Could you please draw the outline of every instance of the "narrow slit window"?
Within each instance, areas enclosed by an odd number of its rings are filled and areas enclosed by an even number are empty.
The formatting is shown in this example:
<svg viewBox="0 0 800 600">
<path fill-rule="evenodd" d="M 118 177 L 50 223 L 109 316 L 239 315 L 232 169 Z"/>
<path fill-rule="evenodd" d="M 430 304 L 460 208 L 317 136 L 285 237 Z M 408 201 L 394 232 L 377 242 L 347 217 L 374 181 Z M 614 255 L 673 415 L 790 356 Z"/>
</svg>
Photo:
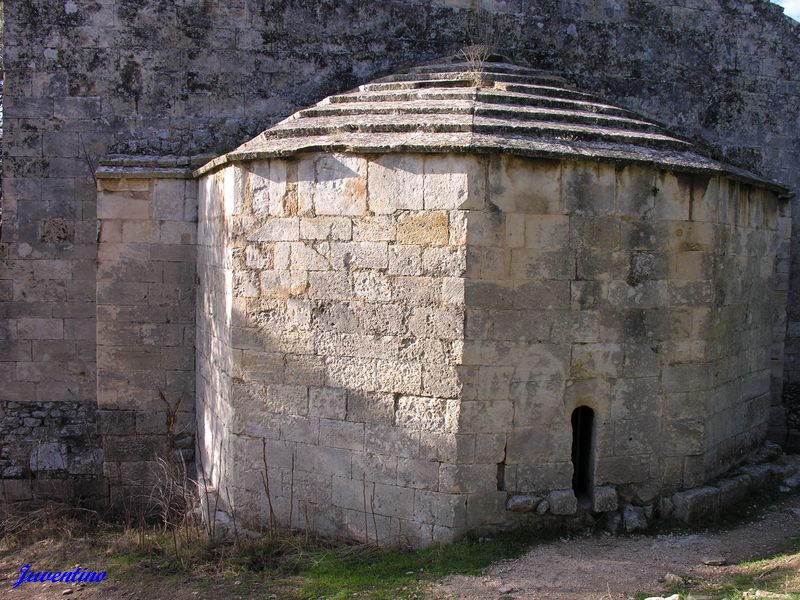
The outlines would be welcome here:
<svg viewBox="0 0 800 600">
<path fill-rule="evenodd" d="M 594 442 L 594 412 L 590 407 L 582 406 L 573 411 L 571 420 L 573 437 L 572 448 L 573 478 L 573 490 L 578 498 L 586 497 L 590 494 L 593 482 Z"/>
</svg>

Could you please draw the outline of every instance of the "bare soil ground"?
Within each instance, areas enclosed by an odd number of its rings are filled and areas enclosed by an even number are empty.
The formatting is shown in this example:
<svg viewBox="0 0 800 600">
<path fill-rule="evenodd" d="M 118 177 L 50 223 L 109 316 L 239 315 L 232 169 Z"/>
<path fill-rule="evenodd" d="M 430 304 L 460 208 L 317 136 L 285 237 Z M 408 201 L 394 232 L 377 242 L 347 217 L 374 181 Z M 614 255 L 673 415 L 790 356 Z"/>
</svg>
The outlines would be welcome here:
<svg viewBox="0 0 800 600">
<path fill-rule="evenodd" d="M 729 580 L 739 572 L 738 562 L 764 557 L 779 551 L 788 541 L 800 535 L 800 495 L 794 494 L 778 501 L 756 519 L 726 531 L 681 534 L 613 536 L 596 535 L 575 539 L 565 539 L 541 545 L 516 560 L 499 562 L 489 568 L 483 577 L 452 576 L 431 587 L 433 598 L 480 600 L 505 596 L 520 600 L 604 600 L 635 598 L 637 594 L 669 595 L 662 579 L 668 573 L 691 579 L 701 579 L 712 582 Z M 797 564 L 786 564 L 786 568 L 797 572 Z M 704 563 L 716 563 L 725 560 L 726 565 L 714 566 Z"/>
</svg>

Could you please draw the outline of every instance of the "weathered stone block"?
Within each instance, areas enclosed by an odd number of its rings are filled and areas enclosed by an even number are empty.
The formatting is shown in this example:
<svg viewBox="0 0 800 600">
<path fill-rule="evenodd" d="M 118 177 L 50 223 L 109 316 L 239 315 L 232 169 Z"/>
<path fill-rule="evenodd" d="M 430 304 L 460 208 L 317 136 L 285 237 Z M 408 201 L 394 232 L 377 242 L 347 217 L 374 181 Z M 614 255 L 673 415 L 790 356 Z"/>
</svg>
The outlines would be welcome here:
<svg viewBox="0 0 800 600">
<path fill-rule="evenodd" d="M 16 331 L 18 339 L 25 340 L 34 340 L 63 339 L 63 320 L 59 319 L 24 318 L 16 320 Z"/>
<path fill-rule="evenodd" d="M 459 465 L 440 463 L 439 472 L 439 491 L 449 493 L 466 493 L 497 492 L 496 485 L 496 464 L 463 464 Z M 506 495 L 504 491 L 501 505 L 504 505 Z"/>
<path fill-rule="evenodd" d="M 399 426 L 414 430 L 444 431 L 447 405 L 446 401 L 435 398 L 430 398 L 414 396 L 399 396 L 396 401 L 396 407 L 394 417 L 395 423 Z"/>
<path fill-rule="evenodd" d="M 423 184 L 424 206 L 426 210 L 479 209 L 484 207 L 486 192 L 485 162 L 479 158 L 467 156 L 447 156 L 427 155 L 424 160 L 424 180 Z"/>
<path fill-rule="evenodd" d="M 364 424 L 341 421 L 335 421 L 323 419 L 320 422 L 320 444 L 327 447 L 338 448 L 361 451 L 364 449 Z"/>
<path fill-rule="evenodd" d="M 492 157 L 489 167 L 489 201 L 505 212 L 541 214 L 560 214 L 562 210 L 561 189 L 561 164 L 557 162 L 541 162 L 537 169 L 531 169 L 524 159 L 511 156 Z"/>
<path fill-rule="evenodd" d="M 184 217 L 185 189 L 185 182 L 182 180 L 168 180 L 160 179 L 155 181 L 154 189 L 154 208 L 153 215 L 156 220 L 165 220 L 182 221 Z"/>
<path fill-rule="evenodd" d="M 302 212 L 308 209 L 308 204 L 312 204 L 314 212 L 318 215 L 360 215 L 366 213 L 367 201 L 367 161 L 361 157 L 344 155 L 327 155 L 323 154 L 310 159 L 303 160 L 298 167 L 298 188 L 299 206 Z"/>
<path fill-rule="evenodd" d="M 592 493 L 592 510 L 595 512 L 609 512 L 616 511 L 618 506 L 618 501 L 616 489 L 608 486 L 602 486 L 600 487 L 594 487 Z"/>
<path fill-rule="evenodd" d="M 306 240 L 348 241 L 352 238 L 352 223 L 351 219 L 343 217 L 312 217 L 300 219 L 300 238 Z"/>
<path fill-rule="evenodd" d="M 513 413 L 513 402 L 506 400 L 499 400 L 495 401 L 465 401 L 461 403 L 459 418 L 459 429 L 464 432 L 487 433 L 508 431 L 512 421 Z"/>
<path fill-rule="evenodd" d="M 372 392 L 349 390 L 347 397 L 347 420 L 355 422 L 390 424 L 394 422 L 394 395 L 389 393 Z"/>
<path fill-rule="evenodd" d="M 331 243 L 331 266 L 336 269 L 385 269 L 389 263 L 388 245 L 383 242 L 360 242 L 340 243 Z"/>
<path fill-rule="evenodd" d="M 579 215 L 606 215 L 614 211 L 616 188 L 616 178 L 615 167 L 609 164 L 601 163 L 566 163 L 562 164 L 562 193 L 564 210 L 568 213 Z"/>
<path fill-rule="evenodd" d="M 66 469 L 66 446 L 58 442 L 49 442 L 36 445 L 30 455 L 29 465 L 32 472 L 47 471 L 58 471 Z"/>
<path fill-rule="evenodd" d="M 134 192 L 114 194 L 116 193 L 104 192 L 106 193 L 98 193 L 97 204 L 97 219 L 149 219 L 151 216 L 151 202 L 140 194 L 138 195 Z"/>
<path fill-rule="evenodd" d="M 423 157 L 396 154 L 382 157 L 369 163 L 369 209 L 376 214 L 391 214 L 398 210 L 421 210 L 423 206 Z"/>
<path fill-rule="evenodd" d="M 419 432 L 400 427 L 382 424 L 366 423 L 366 437 L 365 447 L 368 452 L 407 458 L 416 458 L 419 453 Z"/>
<path fill-rule="evenodd" d="M 397 229 L 396 240 L 398 244 L 442 246 L 448 244 L 449 236 L 448 213 L 441 211 L 425 211 L 417 213 L 407 212 L 400 213 L 397 218 Z"/>
<path fill-rule="evenodd" d="M 343 389 L 321 388 L 311 387 L 309 390 L 309 415 L 333 419 L 342 420 L 345 418 L 347 411 L 347 391 Z"/>
<path fill-rule="evenodd" d="M 395 241 L 396 237 L 396 222 L 394 216 L 382 215 L 376 216 L 367 216 L 361 217 L 353 222 L 352 229 L 352 239 L 355 241 Z"/>
<path fill-rule="evenodd" d="M 345 449 L 325 448 L 298 443 L 296 453 L 295 468 L 302 470 L 329 476 L 340 477 L 349 477 L 351 470 L 351 461 L 352 453 Z"/>
<path fill-rule="evenodd" d="M 617 169 L 616 180 L 616 210 L 622 215 L 638 217 L 645 216 L 653 210 L 656 191 L 656 179 L 655 172 L 651 169 L 635 165 L 627 165 L 622 168 Z"/>
<path fill-rule="evenodd" d="M 438 489 L 439 467 L 439 463 L 435 461 L 403 458 L 399 458 L 397 465 L 397 484 L 405 488 L 410 488 L 424 490 L 435 491 Z"/>
<path fill-rule="evenodd" d="M 422 252 L 420 247 L 415 245 L 393 245 L 388 248 L 389 253 L 388 258 L 388 274 L 393 275 L 418 276 L 424 273 L 422 262 Z"/>
<path fill-rule="evenodd" d="M 541 501 L 543 499 L 539 496 L 535 496 L 530 494 L 517 494 L 509 496 L 506 502 L 506 510 L 513 512 L 525 513 L 534 511 Z"/>
<path fill-rule="evenodd" d="M 299 219 L 294 217 L 289 217 L 285 218 L 274 218 L 269 220 L 262 226 L 247 236 L 248 241 L 295 241 L 299 240 Z"/>
<path fill-rule="evenodd" d="M 547 497 L 551 513 L 557 515 L 569 515 L 574 514 L 577 510 L 577 498 L 572 490 L 557 490 L 549 493 Z"/>
<path fill-rule="evenodd" d="M 718 488 L 707 486 L 676 493 L 672 497 L 674 517 L 682 522 L 687 523 L 703 518 L 711 517 L 716 515 L 719 508 L 720 491 Z"/>
<path fill-rule="evenodd" d="M 691 185 L 689 176 L 677 175 L 670 173 L 660 173 L 657 178 L 655 184 L 657 190 L 654 203 L 654 217 L 669 220 L 689 220 L 690 195 Z"/>
<path fill-rule="evenodd" d="M 624 508 L 622 515 L 622 522 L 626 532 L 630 533 L 632 532 L 646 529 L 648 525 L 648 520 L 646 516 L 644 508 L 627 504 Z"/>
<path fill-rule="evenodd" d="M 446 494 L 439 492 L 416 490 L 415 495 L 414 514 L 416 519 L 422 522 L 455 527 L 462 526 L 466 520 L 466 497 L 459 494 Z"/>
</svg>

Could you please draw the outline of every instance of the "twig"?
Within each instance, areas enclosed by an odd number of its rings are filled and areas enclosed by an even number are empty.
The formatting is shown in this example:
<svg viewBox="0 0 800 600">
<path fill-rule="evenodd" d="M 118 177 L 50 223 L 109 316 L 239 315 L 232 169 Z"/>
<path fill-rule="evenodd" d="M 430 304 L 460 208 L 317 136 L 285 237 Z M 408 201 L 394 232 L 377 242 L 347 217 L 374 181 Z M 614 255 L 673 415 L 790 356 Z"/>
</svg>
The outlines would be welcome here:
<svg viewBox="0 0 800 600">
<path fill-rule="evenodd" d="M 368 518 L 366 496 L 366 482 L 364 477 L 362 477 L 362 486 L 363 504 L 364 514 L 365 536 L 365 544 L 369 544 L 368 527 Z"/>
<path fill-rule="evenodd" d="M 469 65 L 469 74 L 475 87 L 483 87 L 486 83 L 484 79 L 485 64 L 490 55 L 491 50 L 488 44 L 476 44 L 462 48 L 462 54 Z"/>
<path fill-rule="evenodd" d="M 291 531 L 292 530 L 293 516 L 293 504 L 294 488 L 293 484 L 294 480 L 294 462 L 295 464 L 294 450 L 292 450 L 291 459 L 290 484 L 290 495 L 289 500 L 290 504 L 289 509 L 289 513 L 288 530 Z"/>
<path fill-rule="evenodd" d="M 220 487 L 222 484 L 222 474 L 220 473 L 217 484 L 215 488 L 215 500 L 214 507 L 212 525 L 213 523 L 212 532 L 212 539 L 216 538 L 215 537 L 216 531 L 216 517 L 218 505 L 220 491 Z M 222 457 L 222 440 L 220 440 L 219 461 L 220 464 L 223 464 Z"/>
<path fill-rule="evenodd" d="M 375 488 L 375 484 L 373 481 L 371 496 L 370 501 L 370 505 L 372 516 L 375 533 L 375 542 L 377 547 L 380 547 L 380 544 L 378 536 L 377 520 L 376 519 L 374 505 Z"/>
<path fill-rule="evenodd" d="M 269 519 L 271 535 L 274 537 L 277 526 L 277 522 L 274 511 L 271 496 L 269 484 L 268 465 L 266 450 L 266 438 L 262 438 L 262 458 L 264 467 L 264 471 L 262 474 L 262 481 L 266 494 L 269 510 Z"/>
<path fill-rule="evenodd" d="M 170 436 L 171 440 L 186 432 L 188 426 L 184 426 L 180 431 L 176 432 L 174 431 L 178 413 L 183 400 L 182 395 L 178 398 L 174 406 L 168 401 L 163 391 L 162 390 L 158 390 L 160 398 L 167 407 L 166 418 L 166 427 L 168 436 Z"/>
<path fill-rule="evenodd" d="M 176 556 L 183 567 L 183 560 L 179 552 L 176 531 L 176 527 L 173 526 L 171 529 L 174 548 Z"/>
<path fill-rule="evenodd" d="M 309 543 L 309 534 L 310 526 L 309 528 L 308 507 L 308 502 L 304 499 L 304 522 L 305 542 L 307 546 Z"/>
<path fill-rule="evenodd" d="M 81 134 L 79 132 L 78 136 L 81 147 L 81 150 L 89 168 L 92 177 L 96 186 L 97 185 L 96 166 L 93 160 L 89 154 L 85 146 L 84 141 Z"/>
<path fill-rule="evenodd" d="M 239 544 L 239 539 L 238 530 L 236 522 L 235 511 L 232 503 L 230 498 L 229 491 L 227 486 L 225 486 L 226 497 L 228 503 L 228 507 L 230 511 L 231 517 L 233 523 L 235 544 L 238 546 Z"/>
<path fill-rule="evenodd" d="M 198 451 L 198 459 L 203 482 L 204 492 L 203 501 L 206 507 L 207 519 L 205 527 L 208 537 L 211 538 L 211 509 L 209 499 L 209 493 L 208 482 L 202 458 L 202 451 Z"/>
</svg>

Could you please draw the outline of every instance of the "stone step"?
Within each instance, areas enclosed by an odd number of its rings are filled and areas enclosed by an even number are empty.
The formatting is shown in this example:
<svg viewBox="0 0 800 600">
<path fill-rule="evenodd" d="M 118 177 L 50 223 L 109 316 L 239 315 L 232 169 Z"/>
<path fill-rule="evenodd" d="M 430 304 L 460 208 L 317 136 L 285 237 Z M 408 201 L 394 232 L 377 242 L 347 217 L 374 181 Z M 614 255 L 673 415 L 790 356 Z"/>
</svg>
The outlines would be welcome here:
<svg viewBox="0 0 800 600">
<path fill-rule="evenodd" d="M 472 81 L 473 75 L 480 73 L 484 78 L 494 81 L 505 81 L 512 83 L 553 86 L 558 87 L 567 87 L 567 82 L 561 78 L 545 75 L 508 73 L 495 69 L 493 64 L 482 67 L 464 64 L 461 68 L 444 71 L 421 71 L 395 74 L 378 79 L 369 84 L 396 83 L 421 81 L 466 80 Z"/>
<path fill-rule="evenodd" d="M 452 102 L 409 101 L 405 102 L 358 103 L 353 105 L 343 104 L 319 106 L 301 111 L 298 116 L 302 118 L 312 118 L 348 116 L 381 115 L 471 114 L 479 116 L 519 121 L 530 120 L 625 128 L 634 131 L 641 131 L 653 133 L 663 133 L 663 129 L 656 124 L 640 120 L 588 111 L 553 109 L 545 107 L 518 107 L 513 109 L 486 103 Z"/>
<path fill-rule="evenodd" d="M 263 140 L 310 136 L 328 136 L 336 134 L 359 133 L 394 133 L 417 132 L 443 133 L 466 132 L 510 135 L 524 137 L 555 137 L 559 139 L 616 142 L 645 145 L 651 147 L 680 150 L 689 148 L 691 144 L 663 134 L 594 125 L 582 125 L 569 122 L 560 123 L 541 121 L 517 121 L 476 116 L 466 114 L 426 115 L 424 119 L 414 118 L 414 115 L 393 114 L 383 115 L 367 114 L 363 120 L 357 120 L 350 116 L 335 116 L 313 117 L 286 122 L 264 133 Z"/>
<path fill-rule="evenodd" d="M 448 90 L 438 89 L 394 91 L 367 93 L 358 92 L 331 96 L 325 104 L 393 102 L 428 101 L 450 101 L 454 100 L 477 101 L 488 104 L 499 104 L 509 106 L 525 106 L 545 108 L 571 109 L 607 115 L 638 119 L 639 115 L 625 109 L 606 104 L 538 95 L 524 94 L 491 90 L 480 90 L 476 92 L 472 89 Z"/>
</svg>

